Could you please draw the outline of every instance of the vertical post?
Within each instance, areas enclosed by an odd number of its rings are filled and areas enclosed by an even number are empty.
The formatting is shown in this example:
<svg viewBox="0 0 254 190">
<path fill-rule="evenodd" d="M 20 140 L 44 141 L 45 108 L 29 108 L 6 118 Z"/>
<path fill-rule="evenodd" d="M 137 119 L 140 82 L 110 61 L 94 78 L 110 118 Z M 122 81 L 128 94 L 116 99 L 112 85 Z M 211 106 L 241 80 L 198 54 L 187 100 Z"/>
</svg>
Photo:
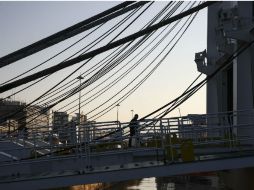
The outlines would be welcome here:
<svg viewBox="0 0 254 190">
<path fill-rule="evenodd" d="M 76 78 L 80 81 L 79 88 L 79 108 L 78 121 L 79 126 L 80 124 L 80 111 L 81 97 L 81 80 L 84 79 L 81 75 Z"/>
<path fill-rule="evenodd" d="M 117 123 L 119 120 L 119 108 L 120 104 L 118 104 L 116 105 L 117 109 Z"/>
<path fill-rule="evenodd" d="M 52 146 L 54 146 L 53 143 L 53 138 L 52 140 L 53 136 L 53 130 L 49 130 L 49 141 L 50 145 L 49 143 L 50 149 L 50 158 L 52 155 Z"/>
<path fill-rule="evenodd" d="M 78 132 L 80 138 L 80 119 L 81 119 L 80 115 L 80 111 L 81 107 L 80 108 L 81 100 L 81 80 L 84 79 L 81 75 L 76 78 L 77 79 L 78 79 L 80 83 L 79 84 L 79 111 L 77 121 L 78 119 L 77 125 L 78 123 Z M 79 142 L 81 142 L 81 140 L 79 137 Z"/>
<path fill-rule="evenodd" d="M 181 114 L 180 108 L 178 108 L 180 119 L 182 117 Z"/>
<path fill-rule="evenodd" d="M 174 160 L 173 149 L 172 145 L 173 147 L 171 136 L 171 130 L 169 125 L 169 144 L 170 150 L 171 160 L 173 163 Z"/>
<path fill-rule="evenodd" d="M 81 168 L 84 168 L 83 165 L 82 153 L 81 138 L 80 131 L 81 133 L 80 126 L 80 119 L 81 119 L 80 115 L 80 111 L 81 95 L 81 80 L 84 79 L 81 75 L 76 78 L 77 79 L 78 79 L 80 83 L 79 84 L 79 111 L 77 121 L 78 119 L 78 129 L 79 145 L 79 149 L 81 150 L 77 151 L 82 155 L 80 155 L 81 159 Z"/>
<path fill-rule="evenodd" d="M 34 153 L 35 154 L 34 158 L 37 158 L 37 152 L 36 147 L 35 134 L 34 130 L 32 130 L 33 136 L 33 141 L 34 145 L 33 143 Z"/>
<path fill-rule="evenodd" d="M 10 137 L 10 124 L 11 126 L 10 122 L 11 122 L 9 118 L 8 123 L 8 137 Z"/>
<path fill-rule="evenodd" d="M 165 143 L 166 137 L 164 131 L 164 127 L 162 121 L 162 119 L 160 119 L 160 125 L 161 139 L 161 147 L 163 151 L 163 160 L 165 164 L 166 162 L 166 157 L 165 150 L 165 146 L 164 141 Z"/>
<path fill-rule="evenodd" d="M 131 119 L 133 118 L 134 109 L 133 111 L 133 109 L 131 110 L 132 114 Z"/>
</svg>

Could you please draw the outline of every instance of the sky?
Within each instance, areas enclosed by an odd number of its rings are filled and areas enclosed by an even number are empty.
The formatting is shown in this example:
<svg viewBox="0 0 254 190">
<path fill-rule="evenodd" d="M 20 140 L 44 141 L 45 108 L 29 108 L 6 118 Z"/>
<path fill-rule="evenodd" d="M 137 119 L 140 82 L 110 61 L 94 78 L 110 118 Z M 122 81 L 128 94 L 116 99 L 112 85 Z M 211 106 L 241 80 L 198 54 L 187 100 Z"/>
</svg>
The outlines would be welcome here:
<svg viewBox="0 0 254 190">
<path fill-rule="evenodd" d="M 129 121 L 132 115 L 132 111 L 139 114 L 140 118 L 172 100 L 181 94 L 199 74 L 194 59 L 195 53 L 206 49 L 206 43 L 207 33 L 206 35 L 207 23 L 206 10 L 201 10 L 183 37 L 161 65 L 151 76 L 148 80 L 123 102 L 122 102 L 118 108 L 119 121 Z M 1 27 L 0 34 L 0 57 L 12 52 L 54 33 L 66 28 L 120 3 L 116 1 L 110 2 L 101 1 L 81 2 L 0 2 L 0 23 Z M 9 79 L 39 63 L 58 52 L 61 49 L 82 36 L 82 33 L 78 36 L 24 59 L 17 62 L 0 70 L 0 81 L 1 83 Z M 70 72 L 81 64 L 77 64 L 77 66 L 66 69 L 57 73 L 37 86 L 15 96 L 13 99 L 22 101 L 29 102 L 41 94 Z M 202 89 L 177 109 L 168 115 L 168 117 L 181 115 L 205 113 L 206 107 L 206 101 L 205 86 Z M 113 94 L 117 87 L 114 87 L 111 93 L 105 94 L 104 98 L 96 100 L 80 110 L 85 113 L 99 105 Z M 113 109 L 102 117 L 97 121 L 116 120 L 117 112 L 117 107 Z M 146 20 L 137 21 L 131 30 L 123 35 L 128 35 L 142 24 Z M 51 66 L 59 62 L 60 58 L 48 63 L 38 69 L 39 70 Z M 0 95 L 1 99 L 2 98 L 20 89 L 16 88 Z M 148 17 L 157 11 L 156 6 L 144 17 Z M 103 31 L 115 23 L 113 21 L 101 30 Z M 159 8 L 164 2 L 156 2 Z M 132 79 L 127 77 L 126 82 Z M 84 89 L 81 93 L 87 93 Z M 94 39 L 92 35 L 90 40 Z M 96 57 L 93 63 L 97 61 Z M 124 81 L 123 83 L 118 85 L 124 85 Z M 75 77 L 79 75 L 81 71 Z"/>
</svg>

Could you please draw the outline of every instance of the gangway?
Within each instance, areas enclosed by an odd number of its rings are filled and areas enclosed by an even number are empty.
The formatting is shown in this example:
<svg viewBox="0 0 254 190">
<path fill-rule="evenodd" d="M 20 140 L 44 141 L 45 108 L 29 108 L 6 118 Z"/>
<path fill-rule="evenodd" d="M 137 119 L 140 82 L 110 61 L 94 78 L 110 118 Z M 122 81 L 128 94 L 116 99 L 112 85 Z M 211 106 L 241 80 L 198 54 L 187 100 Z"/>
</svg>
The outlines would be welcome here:
<svg viewBox="0 0 254 190">
<path fill-rule="evenodd" d="M 187 174 L 192 173 L 225 170 L 252 167 L 254 166 L 254 145 L 253 147 L 254 134 L 250 134 L 246 136 L 241 135 L 240 131 L 253 127 L 254 123 L 253 118 L 254 110 L 201 115 L 191 115 L 180 117 L 157 119 L 149 119 L 141 121 L 138 126 L 139 130 L 135 137 L 135 142 L 132 147 L 128 147 L 129 133 L 128 123 L 114 122 L 104 122 L 88 123 L 72 129 L 76 131 L 66 133 L 66 143 L 53 143 L 49 140 L 46 144 L 30 147 L 31 153 L 28 157 L 20 159 L 15 159 L 10 156 L 8 160 L 0 161 L 0 187 L 4 189 L 6 188 L 13 189 L 17 187 L 23 187 L 27 189 L 50 188 L 67 186 L 81 184 L 101 182 L 109 182 L 141 178 L 146 177 L 154 177 Z M 28 134 L 27 139 L 34 142 L 52 138 L 52 131 L 45 130 L 36 136 L 32 131 Z M 47 154 L 36 154 L 40 151 L 44 151 L 49 150 Z M 20 147 L 20 152 L 26 147 Z M 1 152 L 7 151 L 1 148 Z M 2 139 L 1 143 L 7 139 Z M 242 118 L 237 121 L 236 118 Z"/>
<path fill-rule="evenodd" d="M 4 161 L 12 159 L 12 157 L 17 160 L 27 158 L 33 154 L 45 155 L 50 153 L 50 151 L 54 151 L 48 149 L 50 143 L 46 141 L 45 142 L 45 138 L 42 133 L 37 133 L 37 130 L 32 132 L 33 129 L 28 129 L 27 133 L 33 134 L 33 137 L 28 137 L 22 133 L 14 133 L 11 135 L 7 133 L 8 134 L 2 134 L 2 140 L 0 146 L 2 151 L 3 149 L 4 151 L 0 152 L 0 158 L 2 161 L 5 156 Z M 38 146 L 38 149 L 34 148 Z"/>
</svg>

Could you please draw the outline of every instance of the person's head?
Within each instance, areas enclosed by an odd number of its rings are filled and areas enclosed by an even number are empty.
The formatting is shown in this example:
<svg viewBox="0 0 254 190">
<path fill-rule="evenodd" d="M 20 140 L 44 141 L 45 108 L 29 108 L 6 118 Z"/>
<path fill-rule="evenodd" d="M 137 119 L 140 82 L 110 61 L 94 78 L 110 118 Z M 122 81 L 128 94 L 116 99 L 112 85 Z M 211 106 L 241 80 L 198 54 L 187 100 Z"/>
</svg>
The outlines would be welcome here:
<svg viewBox="0 0 254 190">
<path fill-rule="evenodd" d="M 135 114 L 134 116 L 134 120 L 135 118 L 137 120 L 139 116 L 137 115 L 139 114 Z"/>
</svg>

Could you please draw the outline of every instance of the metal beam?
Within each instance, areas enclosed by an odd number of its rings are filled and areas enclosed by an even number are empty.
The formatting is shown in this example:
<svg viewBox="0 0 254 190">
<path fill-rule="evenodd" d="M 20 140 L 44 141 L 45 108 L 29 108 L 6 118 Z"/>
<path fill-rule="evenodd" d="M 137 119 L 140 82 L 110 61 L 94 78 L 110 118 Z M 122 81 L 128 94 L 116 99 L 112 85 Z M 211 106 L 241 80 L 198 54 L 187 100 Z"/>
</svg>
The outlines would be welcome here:
<svg viewBox="0 0 254 190">
<path fill-rule="evenodd" d="M 102 182 L 111 182 L 144 178 L 149 177 L 158 177 L 180 175 L 195 173 L 215 171 L 228 170 L 238 169 L 243 168 L 254 167 L 253 156 L 248 157 L 244 157 L 232 158 L 217 160 L 212 160 L 195 162 L 183 163 L 152 166 L 148 167 L 140 165 L 134 168 L 130 168 L 114 170 L 107 170 L 98 172 L 92 171 L 87 173 L 83 173 L 79 171 L 71 172 L 72 171 L 61 172 L 57 174 L 59 176 L 50 176 L 50 174 L 42 176 L 40 178 L 26 179 L 24 178 L 20 180 L 18 176 L 14 181 L 4 182 L 0 182 L 0 188 L 3 189 L 8 189 L 8 190 L 20 188 L 29 189 L 37 189 L 62 187 L 81 184 L 86 184 Z"/>
</svg>

